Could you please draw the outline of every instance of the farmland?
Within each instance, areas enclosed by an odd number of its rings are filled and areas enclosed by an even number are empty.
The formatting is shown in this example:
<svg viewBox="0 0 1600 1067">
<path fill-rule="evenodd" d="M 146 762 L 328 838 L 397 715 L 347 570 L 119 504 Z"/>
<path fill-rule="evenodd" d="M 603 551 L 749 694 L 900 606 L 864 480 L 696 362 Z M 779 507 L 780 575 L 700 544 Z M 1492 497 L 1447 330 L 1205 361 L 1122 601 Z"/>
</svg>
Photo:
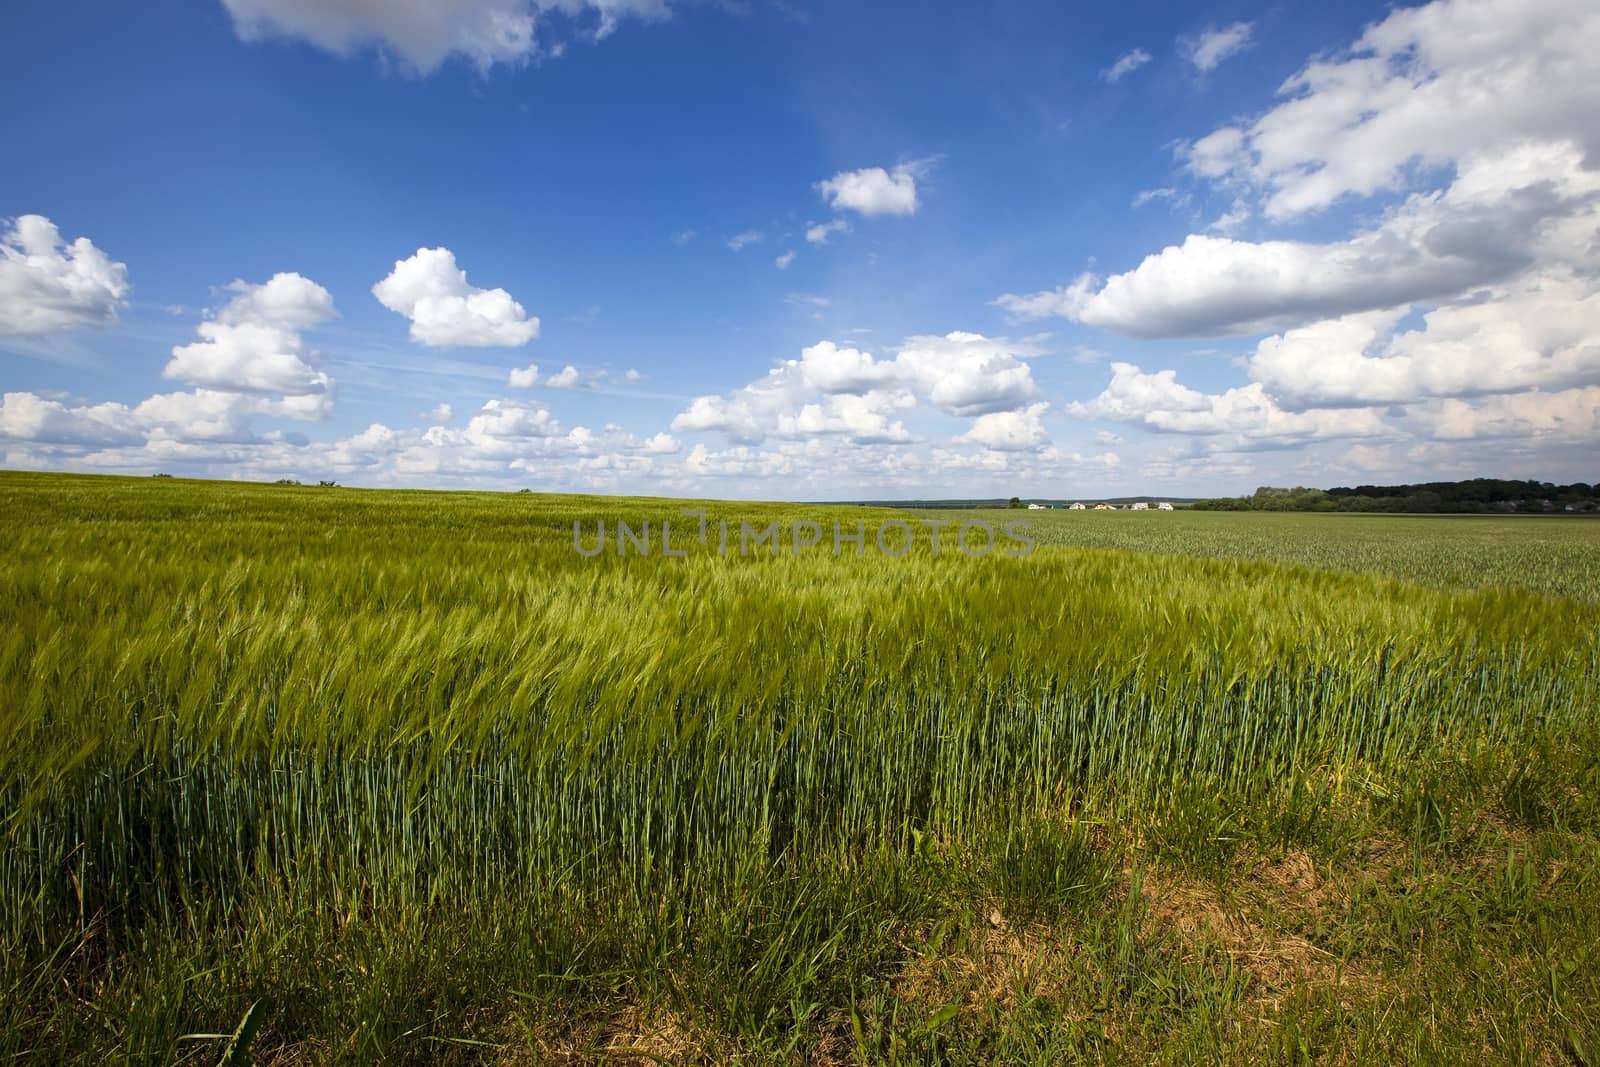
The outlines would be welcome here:
<svg viewBox="0 0 1600 1067">
<path fill-rule="evenodd" d="M 688 539 L 683 557 L 574 550 L 573 522 L 696 525 L 682 510 L 702 507 L 709 522 L 882 524 L 906 514 L 839 507 L 315 488 L 0 473 L 0 709 L 0 1054 L 73 1062 L 215 1063 L 231 1050 L 267 1062 L 794 1062 L 1333 1061 L 1593 1062 L 1600 1053 L 1600 603 L 1594 570 L 1600 522 L 1406 517 L 1035 513 L 1035 553 L 840 552 L 724 554 Z"/>
<path fill-rule="evenodd" d="M 1156 553 L 1269 561 L 1298 566 L 1388 575 L 1437 588 L 1454 589 L 1511 585 L 1600 605 L 1600 572 L 1593 564 L 1600 556 L 1600 523 L 1591 518 L 1558 516 L 1529 519 L 1482 516 L 1315 515 L 1263 512 L 1245 514 L 1180 510 L 1162 514 L 1049 511 L 1027 513 L 1039 542 Z M 1003 512 L 983 512 L 992 519 Z"/>
</svg>

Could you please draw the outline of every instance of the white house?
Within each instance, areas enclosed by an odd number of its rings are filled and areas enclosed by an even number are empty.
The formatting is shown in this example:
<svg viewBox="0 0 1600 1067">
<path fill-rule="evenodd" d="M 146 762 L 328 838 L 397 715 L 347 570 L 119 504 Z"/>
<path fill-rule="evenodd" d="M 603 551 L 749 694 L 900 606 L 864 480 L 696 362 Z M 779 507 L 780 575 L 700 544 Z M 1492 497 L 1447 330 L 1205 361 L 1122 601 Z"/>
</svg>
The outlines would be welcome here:
<svg viewBox="0 0 1600 1067">
<path fill-rule="evenodd" d="M 1141 502 L 1136 502 L 1132 504 L 1130 509 L 1136 511 L 1144 511 L 1149 510 L 1149 506 L 1147 502 Z"/>
<path fill-rule="evenodd" d="M 1047 509 L 1046 505 L 1038 503 L 1030 503 L 1026 506 L 1028 510 L 1045 510 Z"/>
<path fill-rule="evenodd" d="M 1086 505 L 1081 502 L 1074 502 L 1069 506 L 1068 510 L 1086 510 Z"/>
<path fill-rule="evenodd" d="M 1164 511 L 1173 511 L 1174 509 L 1173 505 L 1169 502 L 1161 502 L 1157 504 L 1157 510 Z"/>
</svg>

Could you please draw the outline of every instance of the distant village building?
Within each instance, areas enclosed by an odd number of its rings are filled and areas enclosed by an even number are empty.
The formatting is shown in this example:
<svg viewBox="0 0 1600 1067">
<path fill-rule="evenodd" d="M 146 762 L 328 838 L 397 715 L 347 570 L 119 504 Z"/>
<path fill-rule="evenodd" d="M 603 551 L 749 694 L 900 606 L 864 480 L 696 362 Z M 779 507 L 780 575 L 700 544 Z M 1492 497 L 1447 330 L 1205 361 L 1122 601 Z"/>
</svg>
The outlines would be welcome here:
<svg viewBox="0 0 1600 1067">
<path fill-rule="evenodd" d="M 1169 502 L 1161 502 L 1157 504 L 1157 510 L 1164 511 L 1174 511 L 1174 506 Z"/>
<path fill-rule="evenodd" d="M 1131 505 L 1131 510 L 1138 511 L 1144 511 L 1149 510 L 1149 503 L 1140 501 L 1142 502 L 1136 502 Z"/>
<path fill-rule="evenodd" d="M 1081 502 L 1074 502 L 1069 506 L 1068 510 L 1086 510 L 1086 505 Z"/>
<path fill-rule="evenodd" d="M 1094 505 L 1093 510 L 1116 510 L 1115 506 L 1105 503 L 1098 503 Z"/>
<path fill-rule="evenodd" d="M 1030 503 L 1026 506 L 1028 510 L 1045 510 L 1047 509 L 1045 505 L 1038 503 Z"/>
</svg>

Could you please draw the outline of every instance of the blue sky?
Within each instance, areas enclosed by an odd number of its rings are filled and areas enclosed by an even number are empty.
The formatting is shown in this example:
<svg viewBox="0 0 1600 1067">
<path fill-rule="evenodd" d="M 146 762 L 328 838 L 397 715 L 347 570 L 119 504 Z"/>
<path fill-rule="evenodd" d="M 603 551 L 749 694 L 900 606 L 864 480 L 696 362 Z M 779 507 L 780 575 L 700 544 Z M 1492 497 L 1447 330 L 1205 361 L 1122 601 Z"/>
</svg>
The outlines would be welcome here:
<svg viewBox="0 0 1600 1067">
<path fill-rule="evenodd" d="M 1326 485 L 1491 475 L 1589 481 L 1600 477 L 1600 91 L 1590 85 L 1600 14 L 1584 0 L 1436 0 L 1428 5 L 1127 5 L 468 0 L 409 6 L 358 0 L 14 4 L 0 38 L 0 113 L 9 149 L 0 177 L 0 442 L 6 467 L 410 485 L 821 499 L 1239 493 L 1265 483 Z"/>
</svg>

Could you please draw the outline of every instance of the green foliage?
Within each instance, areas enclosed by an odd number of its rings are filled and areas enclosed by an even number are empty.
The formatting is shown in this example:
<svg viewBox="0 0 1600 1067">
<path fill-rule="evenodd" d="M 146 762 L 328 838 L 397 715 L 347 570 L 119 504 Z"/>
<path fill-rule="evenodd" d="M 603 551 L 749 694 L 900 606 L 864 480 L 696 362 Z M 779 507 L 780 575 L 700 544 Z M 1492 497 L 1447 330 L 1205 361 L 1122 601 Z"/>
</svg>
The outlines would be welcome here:
<svg viewBox="0 0 1600 1067">
<path fill-rule="evenodd" d="M 1090 828 L 1081 823 L 1065 823 L 1056 815 L 1034 813 L 1021 815 L 992 830 L 982 854 L 988 865 L 988 882 L 1006 917 L 1012 921 L 1025 923 L 1056 918 L 1065 909 L 1085 909 L 1102 898 L 1112 878 L 1106 862 L 1094 844 Z"/>
<path fill-rule="evenodd" d="M 1315 512 L 1484 513 L 1596 512 L 1600 510 L 1600 491 L 1585 482 L 1560 487 L 1551 483 L 1489 479 L 1476 479 L 1458 482 L 1440 482 L 1417 485 L 1339 487 L 1324 491 L 1319 489 L 1260 487 L 1248 498 L 1221 498 L 1201 500 L 1191 505 L 1198 510 L 1310 511 Z"/>
</svg>

